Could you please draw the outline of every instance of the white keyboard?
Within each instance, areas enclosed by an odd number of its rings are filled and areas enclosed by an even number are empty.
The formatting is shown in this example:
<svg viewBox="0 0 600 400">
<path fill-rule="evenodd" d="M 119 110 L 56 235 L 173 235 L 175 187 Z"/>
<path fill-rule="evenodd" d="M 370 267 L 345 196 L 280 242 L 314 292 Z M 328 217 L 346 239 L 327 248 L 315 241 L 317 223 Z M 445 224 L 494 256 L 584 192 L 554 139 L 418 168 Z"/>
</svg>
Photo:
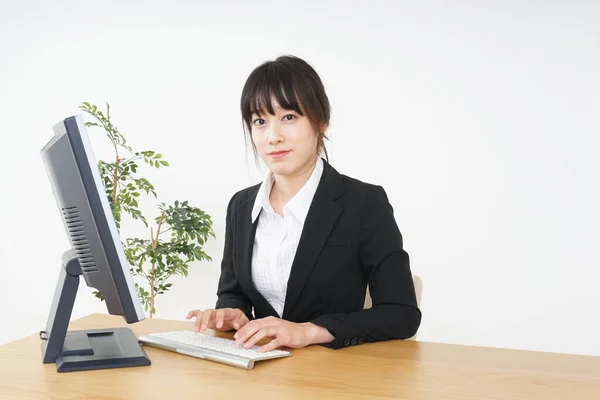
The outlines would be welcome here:
<svg viewBox="0 0 600 400">
<path fill-rule="evenodd" d="M 234 340 L 207 335 L 190 331 L 173 331 L 171 332 L 164 332 L 145 335 L 140 336 L 139 342 L 146 345 L 208 360 L 222 363 L 246 369 L 253 369 L 255 361 L 259 361 L 290 356 L 291 352 L 280 350 L 274 350 L 260 353 L 256 351 L 260 346 L 255 345 L 248 349 L 245 348 Z"/>
</svg>

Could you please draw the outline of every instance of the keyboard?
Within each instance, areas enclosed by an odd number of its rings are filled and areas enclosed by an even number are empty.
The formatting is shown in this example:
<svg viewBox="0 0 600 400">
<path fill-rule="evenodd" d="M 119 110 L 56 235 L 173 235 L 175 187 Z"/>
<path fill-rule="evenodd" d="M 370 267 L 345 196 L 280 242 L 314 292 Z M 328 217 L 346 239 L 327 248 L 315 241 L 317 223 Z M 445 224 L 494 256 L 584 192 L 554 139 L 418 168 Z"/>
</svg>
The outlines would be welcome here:
<svg viewBox="0 0 600 400">
<path fill-rule="evenodd" d="M 222 338 L 190 331 L 174 331 L 155 333 L 140 336 L 139 341 L 141 344 L 207 360 L 225 364 L 249 370 L 253 369 L 255 361 L 260 361 L 291 356 L 291 352 L 280 350 L 274 350 L 266 352 L 259 352 L 255 351 L 261 346 L 255 345 L 247 349 L 232 339 Z"/>
</svg>

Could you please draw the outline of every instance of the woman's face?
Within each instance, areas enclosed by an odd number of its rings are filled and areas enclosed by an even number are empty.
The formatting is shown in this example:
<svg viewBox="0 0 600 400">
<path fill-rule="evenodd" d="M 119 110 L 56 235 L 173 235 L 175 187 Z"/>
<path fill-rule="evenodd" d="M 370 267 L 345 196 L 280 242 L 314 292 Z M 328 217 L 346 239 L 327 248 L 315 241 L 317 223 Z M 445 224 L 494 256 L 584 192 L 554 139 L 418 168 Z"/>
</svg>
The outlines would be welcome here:
<svg viewBox="0 0 600 400">
<path fill-rule="evenodd" d="M 306 116 L 302 116 L 293 111 L 283 109 L 277 103 L 273 102 L 275 115 L 267 114 L 262 115 L 252 114 L 252 139 L 259 155 L 273 173 L 277 175 L 290 176 L 301 174 L 311 167 L 318 155 L 317 150 L 318 136 L 310 122 Z"/>
</svg>

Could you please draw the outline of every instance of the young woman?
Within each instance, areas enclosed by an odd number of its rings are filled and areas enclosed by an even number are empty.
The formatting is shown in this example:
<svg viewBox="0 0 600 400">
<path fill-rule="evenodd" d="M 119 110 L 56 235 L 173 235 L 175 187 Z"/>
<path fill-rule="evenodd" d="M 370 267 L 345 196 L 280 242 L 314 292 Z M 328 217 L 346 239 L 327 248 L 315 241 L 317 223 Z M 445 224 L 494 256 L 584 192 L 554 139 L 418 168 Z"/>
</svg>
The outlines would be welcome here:
<svg viewBox="0 0 600 400">
<path fill-rule="evenodd" d="M 283 56 L 258 66 L 248 78 L 241 95 L 242 119 L 255 151 L 270 170 L 263 183 L 239 191 L 231 199 L 227 208 L 225 244 L 215 309 L 189 311 L 187 319 L 195 318 L 196 331 L 208 329 L 227 331 L 234 329 L 236 340 L 247 348 L 266 337 L 272 339 L 258 350 L 267 351 L 280 347 L 298 348 L 317 343 L 335 349 L 367 342 L 411 338 L 421 323 L 421 312 L 417 305 L 408 255 L 403 248 L 402 237 L 394 218 L 392 208 L 382 187 L 360 181 L 339 173 L 329 164 L 324 144 L 330 117 L 330 104 L 320 77 L 308 63 L 297 57 Z M 363 309 L 367 284 L 372 298 L 372 308 Z"/>
</svg>

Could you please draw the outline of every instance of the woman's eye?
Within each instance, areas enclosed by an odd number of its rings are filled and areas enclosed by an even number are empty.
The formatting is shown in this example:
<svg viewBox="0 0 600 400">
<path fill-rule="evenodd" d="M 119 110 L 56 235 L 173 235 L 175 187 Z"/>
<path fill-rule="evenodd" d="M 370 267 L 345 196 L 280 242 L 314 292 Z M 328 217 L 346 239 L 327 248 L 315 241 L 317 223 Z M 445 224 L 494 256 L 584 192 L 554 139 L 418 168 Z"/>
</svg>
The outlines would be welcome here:
<svg viewBox="0 0 600 400">
<path fill-rule="evenodd" d="M 265 121 L 263 120 L 265 119 L 257 119 L 253 121 L 253 124 L 256 125 L 263 125 Z"/>
<path fill-rule="evenodd" d="M 294 119 L 296 118 L 295 115 L 291 114 L 286 115 L 284 116 L 284 120 L 285 120 L 289 121 Z M 288 118 L 289 117 L 291 118 Z"/>
</svg>

